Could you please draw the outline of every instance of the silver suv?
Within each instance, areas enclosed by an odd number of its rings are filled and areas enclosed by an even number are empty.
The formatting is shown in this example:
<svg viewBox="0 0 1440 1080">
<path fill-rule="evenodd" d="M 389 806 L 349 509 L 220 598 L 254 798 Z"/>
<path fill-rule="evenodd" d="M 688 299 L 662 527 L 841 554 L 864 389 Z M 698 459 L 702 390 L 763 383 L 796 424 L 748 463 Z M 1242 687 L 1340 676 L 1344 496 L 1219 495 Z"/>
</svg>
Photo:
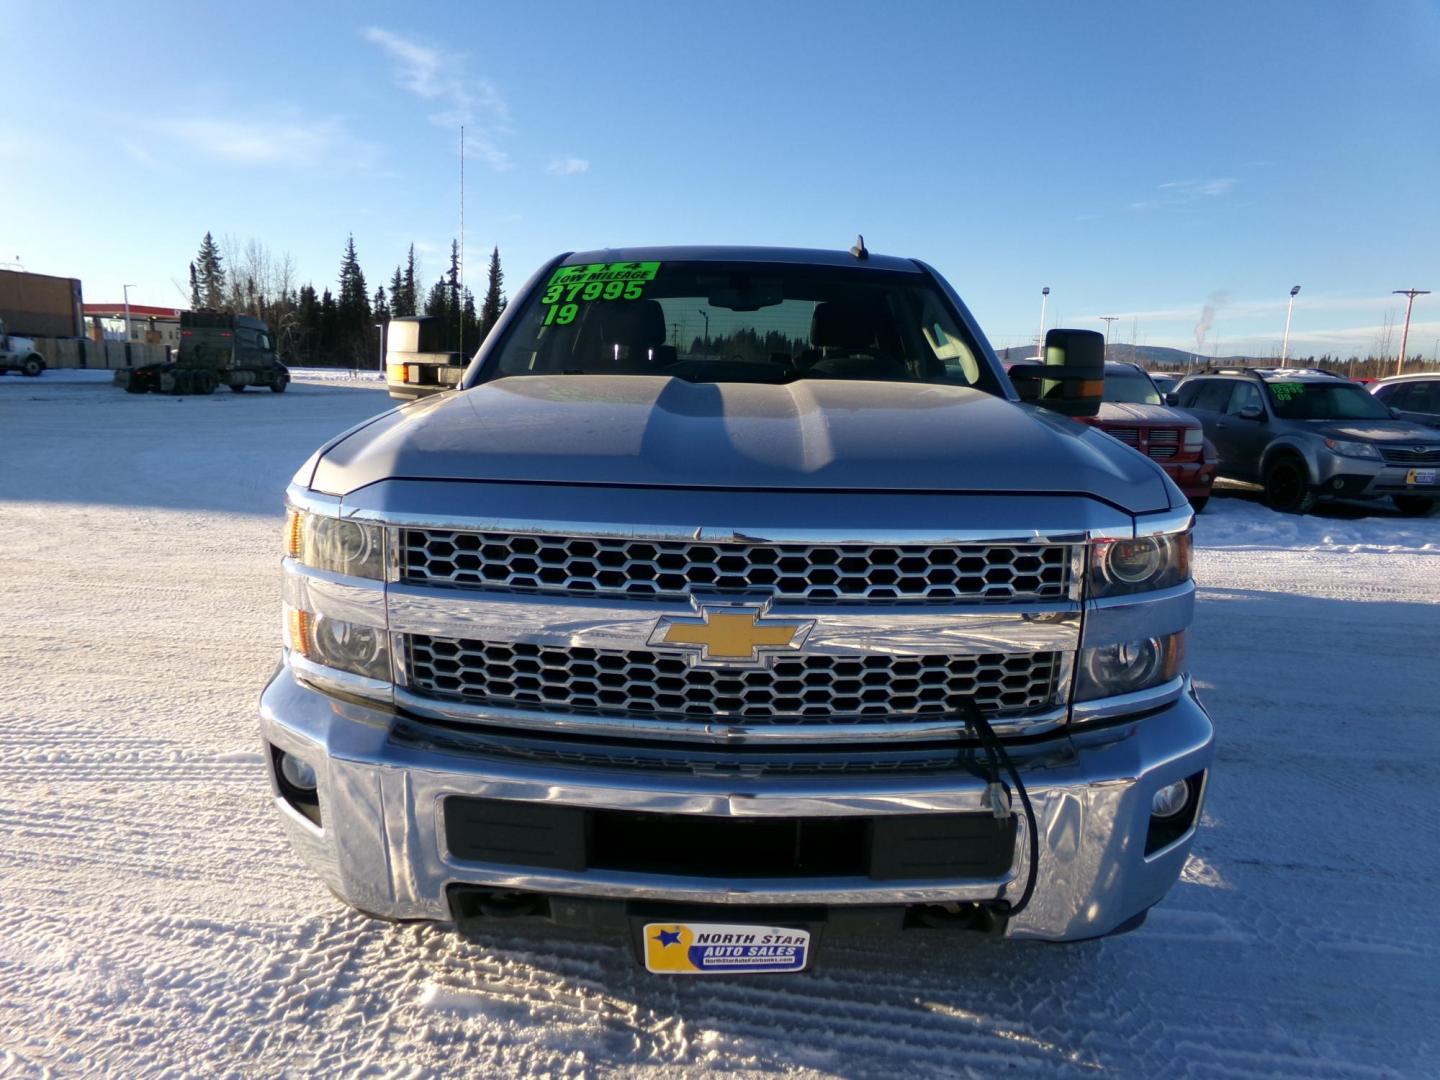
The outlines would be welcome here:
<svg viewBox="0 0 1440 1080">
<path fill-rule="evenodd" d="M 1220 476 L 1261 483 L 1270 507 L 1283 512 L 1304 513 L 1321 497 L 1370 498 L 1390 497 L 1403 515 L 1422 516 L 1432 513 L 1440 492 L 1440 432 L 1396 417 L 1384 403 L 1345 378 L 1313 370 L 1261 369 L 1212 369 L 1187 377 L 1173 396 L 1174 403 L 1197 416 L 1218 452 Z"/>
<path fill-rule="evenodd" d="M 1396 376 L 1378 382 L 1369 387 L 1370 392 L 1381 401 L 1398 417 L 1434 428 L 1440 428 L 1440 370 L 1421 373 Z"/>
</svg>

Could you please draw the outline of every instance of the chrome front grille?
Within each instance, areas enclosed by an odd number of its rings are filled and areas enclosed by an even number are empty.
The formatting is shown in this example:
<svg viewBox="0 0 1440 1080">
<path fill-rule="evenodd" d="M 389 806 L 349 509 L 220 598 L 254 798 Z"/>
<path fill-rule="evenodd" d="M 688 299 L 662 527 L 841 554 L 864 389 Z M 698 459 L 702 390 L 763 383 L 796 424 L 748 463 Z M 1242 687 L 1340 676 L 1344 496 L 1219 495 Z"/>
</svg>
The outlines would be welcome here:
<svg viewBox="0 0 1440 1080">
<path fill-rule="evenodd" d="M 1440 464 L 1440 445 L 1403 448 L 1380 445 L 1379 449 L 1384 461 L 1394 464 Z"/>
<path fill-rule="evenodd" d="M 924 602 L 1062 600 L 1070 596 L 1072 547 L 1061 544 L 859 545 L 815 544 L 709 543 L 471 532 L 429 529 L 400 530 L 400 579 L 410 583 L 530 592 L 540 594 L 645 599 L 686 599 L 693 593 L 741 594 L 791 601 Z"/>
<path fill-rule="evenodd" d="M 1062 671 L 1060 652 L 912 656 L 807 654 L 778 658 L 770 668 L 753 669 L 696 667 L 682 654 L 652 650 L 601 650 L 412 635 L 405 638 L 408 687 L 426 697 L 484 706 L 632 718 L 826 724 L 958 717 L 968 702 L 992 717 L 1025 713 L 1053 705 Z"/>
</svg>

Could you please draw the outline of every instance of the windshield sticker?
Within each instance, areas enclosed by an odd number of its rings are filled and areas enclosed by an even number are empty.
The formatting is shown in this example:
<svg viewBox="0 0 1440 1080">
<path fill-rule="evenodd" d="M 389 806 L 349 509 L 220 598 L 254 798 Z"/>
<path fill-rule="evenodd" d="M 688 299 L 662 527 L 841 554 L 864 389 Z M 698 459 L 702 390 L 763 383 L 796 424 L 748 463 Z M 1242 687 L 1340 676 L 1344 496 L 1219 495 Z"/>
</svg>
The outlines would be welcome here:
<svg viewBox="0 0 1440 1080">
<path fill-rule="evenodd" d="M 659 261 L 584 264 L 558 267 L 553 274 L 542 297 L 542 304 L 547 307 L 543 325 L 565 325 L 573 322 L 579 312 L 579 302 L 640 300 L 646 284 L 654 280 L 661 266 Z"/>
<path fill-rule="evenodd" d="M 1303 395 L 1303 383 L 1270 383 L 1270 388 L 1277 402 L 1288 402 Z"/>
</svg>

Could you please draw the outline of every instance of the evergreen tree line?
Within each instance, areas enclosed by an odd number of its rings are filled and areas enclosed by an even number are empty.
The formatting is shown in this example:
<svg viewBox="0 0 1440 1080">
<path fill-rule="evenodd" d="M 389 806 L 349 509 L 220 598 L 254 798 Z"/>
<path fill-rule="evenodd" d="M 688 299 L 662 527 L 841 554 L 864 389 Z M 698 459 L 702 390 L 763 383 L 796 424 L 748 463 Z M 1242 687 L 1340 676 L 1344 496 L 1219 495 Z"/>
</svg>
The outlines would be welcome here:
<svg viewBox="0 0 1440 1080">
<path fill-rule="evenodd" d="M 288 364 L 368 368 L 378 366 L 380 342 L 376 326 L 385 327 L 392 317 L 427 315 L 444 320 L 443 349 L 471 354 L 498 320 L 507 303 L 498 247 L 490 255 L 486 287 L 478 309 L 470 288 L 461 286 L 458 242 L 452 241 L 449 267 L 427 291 L 419 280 L 413 243 L 409 246 L 404 266 L 396 266 L 388 290 L 382 284 L 371 294 L 350 235 L 341 259 L 336 291 L 326 287 L 319 295 L 312 284 L 295 285 L 293 263 L 288 254 L 277 257 L 256 240 L 240 244 L 228 238 L 222 245 L 207 231 L 189 268 L 190 308 L 206 309 L 261 318 L 270 327 L 283 360 Z"/>
</svg>

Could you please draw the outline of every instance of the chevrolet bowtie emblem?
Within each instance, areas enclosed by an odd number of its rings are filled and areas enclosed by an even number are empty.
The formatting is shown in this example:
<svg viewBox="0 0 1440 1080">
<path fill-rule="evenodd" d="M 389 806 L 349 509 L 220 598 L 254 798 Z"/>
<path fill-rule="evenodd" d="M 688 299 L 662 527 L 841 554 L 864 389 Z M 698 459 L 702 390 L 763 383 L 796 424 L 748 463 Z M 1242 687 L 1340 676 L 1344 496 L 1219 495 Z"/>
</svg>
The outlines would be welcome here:
<svg viewBox="0 0 1440 1080">
<path fill-rule="evenodd" d="M 764 618 L 764 608 L 753 606 L 711 606 L 705 605 L 697 617 L 665 617 L 658 622 L 650 638 L 650 644 L 678 646 L 698 651 L 695 662 L 700 664 L 729 666 L 762 664 L 773 654 L 798 648 L 814 624 L 809 621 L 791 621 Z"/>
</svg>

